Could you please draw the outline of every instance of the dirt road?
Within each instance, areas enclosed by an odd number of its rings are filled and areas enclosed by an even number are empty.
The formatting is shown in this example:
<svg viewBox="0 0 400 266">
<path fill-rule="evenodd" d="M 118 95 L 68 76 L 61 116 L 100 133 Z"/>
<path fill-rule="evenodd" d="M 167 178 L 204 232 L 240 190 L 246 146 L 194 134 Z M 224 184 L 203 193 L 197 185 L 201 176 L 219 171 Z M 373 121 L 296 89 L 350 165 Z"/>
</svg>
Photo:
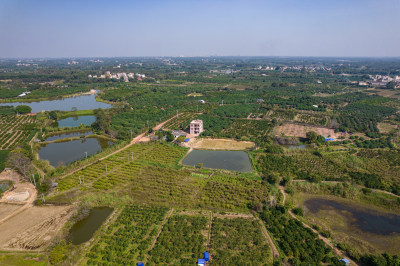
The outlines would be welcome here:
<svg viewBox="0 0 400 266">
<path fill-rule="evenodd" d="M 262 229 L 262 231 L 268 242 L 271 248 L 273 258 L 276 258 L 280 256 L 280 254 L 278 250 L 268 232 L 263 221 L 260 219 L 256 213 L 253 213 L 253 215 L 259 222 Z"/>
</svg>

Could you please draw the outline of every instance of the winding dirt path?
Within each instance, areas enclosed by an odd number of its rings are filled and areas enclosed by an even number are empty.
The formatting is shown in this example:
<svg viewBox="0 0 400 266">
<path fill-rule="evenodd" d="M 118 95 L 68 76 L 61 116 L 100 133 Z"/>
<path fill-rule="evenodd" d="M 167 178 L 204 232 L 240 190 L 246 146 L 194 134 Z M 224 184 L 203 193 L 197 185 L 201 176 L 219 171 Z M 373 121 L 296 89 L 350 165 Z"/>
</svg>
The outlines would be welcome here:
<svg viewBox="0 0 400 266">
<path fill-rule="evenodd" d="M 317 231 L 302 221 L 293 214 L 291 210 L 288 210 L 289 215 L 293 218 L 299 221 L 303 224 L 304 227 L 308 228 L 312 231 L 317 234 L 319 239 L 320 239 L 328 246 L 341 258 L 345 258 L 349 260 L 350 261 L 350 265 L 358 265 L 357 263 L 352 260 L 348 257 L 346 255 L 342 250 L 340 250 L 334 246 L 332 244 L 330 240 L 323 236 Z M 283 195 L 283 204 L 285 204 L 286 200 L 286 194 L 283 186 L 279 186 L 279 188 L 281 192 Z"/>
<path fill-rule="evenodd" d="M 263 221 L 259 218 L 257 214 L 253 213 L 253 215 L 259 222 L 262 229 L 262 231 L 269 244 L 271 248 L 272 254 L 273 259 L 276 258 L 280 257 L 280 254 L 275 244 L 269 234 L 267 230 Z"/>
</svg>

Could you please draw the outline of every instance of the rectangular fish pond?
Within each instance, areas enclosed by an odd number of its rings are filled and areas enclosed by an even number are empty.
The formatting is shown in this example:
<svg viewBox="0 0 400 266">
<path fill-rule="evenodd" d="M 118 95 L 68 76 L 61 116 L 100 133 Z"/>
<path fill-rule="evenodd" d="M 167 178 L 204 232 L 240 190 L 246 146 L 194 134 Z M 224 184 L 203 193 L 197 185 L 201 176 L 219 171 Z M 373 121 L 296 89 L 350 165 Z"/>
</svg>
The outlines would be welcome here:
<svg viewBox="0 0 400 266">
<path fill-rule="evenodd" d="M 200 163 L 203 167 L 215 169 L 222 169 L 241 172 L 251 172 L 252 170 L 251 162 L 247 153 L 243 151 L 229 151 L 207 150 L 193 150 L 183 159 L 182 163 L 183 165 L 196 166 Z"/>
</svg>

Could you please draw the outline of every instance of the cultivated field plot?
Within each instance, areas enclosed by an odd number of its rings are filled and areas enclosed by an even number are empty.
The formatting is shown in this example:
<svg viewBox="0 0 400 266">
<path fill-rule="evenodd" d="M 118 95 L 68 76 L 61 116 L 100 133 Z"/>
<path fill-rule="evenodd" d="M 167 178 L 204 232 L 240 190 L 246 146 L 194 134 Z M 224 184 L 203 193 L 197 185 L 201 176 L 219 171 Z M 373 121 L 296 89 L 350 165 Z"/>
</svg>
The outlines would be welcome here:
<svg viewBox="0 0 400 266">
<path fill-rule="evenodd" d="M 262 139 L 270 133 L 272 128 L 271 123 L 267 121 L 259 120 L 251 120 L 237 119 L 219 134 L 220 136 L 236 139 L 249 140 L 258 140 Z"/>
<path fill-rule="evenodd" d="M 170 264 L 189 265 L 194 265 L 198 258 L 203 258 L 203 254 L 206 250 L 206 238 L 208 234 L 208 229 L 209 219 L 203 216 L 174 215 L 168 219 L 168 221 L 164 226 L 154 246 L 149 252 L 150 256 L 147 265 L 166 265 Z"/>
<path fill-rule="evenodd" d="M 206 207 L 211 209 L 238 210 L 247 210 L 249 204 L 254 204 L 258 202 L 267 202 L 270 192 L 269 186 L 264 184 L 262 180 L 253 175 L 216 170 L 209 174 L 196 174 L 202 170 L 190 169 L 179 169 L 177 163 L 187 150 L 181 147 L 161 144 L 147 143 L 134 145 L 123 151 L 64 178 L 58 180 L 58 191 L 68 193 L 80 190 L 94 192 L 105 190 L 122 191 L 125 196 L 134 202 L 140 204 L 148 204 L 168 207 L 177 206 L 188 208 Z M 53 196 L 55 201 L 61 194 Z M 51 195 L 46 201 L 52 202 Z"/>
<path fill-rule="evenodd" d="M 32 138 L 34 134 L 33 130 L 36 125 L 36 116 L 24 115 L 9 115 L 5 116 L 0 116 L 0 150 L 8 150 L 13 148 L 17 145 L 21 143 L 29 142 Z"/>
<path fill-rule="evenodd" d="M 31 207 L 19 213 L 0 224 L 0 247 L 5 248 L 28 249 L 40 249 L 47 246 L 64 223 L 67 221 L 71 214 L 72 208 L 65 206 L 48 206 L 44 207 Z M 0 205 L 1 208 L 5 208 L 9 209 L 6 203 L 5 205 Z"/>
<path fill-rule="evenodd" d="M 189 113 L 181 113 L 183 114 L 179 114 L 178 116 L 164 124 L 163 127 L 165 129 L 175 130 L 180 128 L 183 129 L 187 128 L 190 122 L 196 118 L 197 114 Z"/>
<path fill-rule="evenodd" d="M 95 243 L 87 254 L 85 259 L 87 265 L 101 265 L 105 264 L 116 265 L 131 265 L 135 262 L 145 260 L 147 252 L 157 234 L 159 226 L 167 212 L 166 208 L 148 207 L 126 206 L 116 220 L 116 221 L 109 225 L 104 235 L 102 235 L 97 243 Z"/>
<path fill-rule="evenodd" d="M 316 132 L 316 133 L 325 137 L 330 137 L 335 139 L 335 140 L 342 136 L 346 137 L 348 136 L 344 133 L 340 132 L 335 132 L 335 130 L 333 129 L 322 127 L 313 126 L 307 125 L 302 125 L 291 123 L 285 123 L 281 126 L 279 126 L 275 128 L 275 135 L 278 136 L 289 136 L 305 138 L 307 132 L 312 131 Z"/>
<path fill-rule="evenodd" d="M 329 116 L 323 115 L 324 114 L 306 113 L 300 113 L 295 116 L 294 121 L 296 121 L 302 123 L 315 125 L 322 126 L 326 126 L 328 125 L 330 120 Z"/>
<path fill-rule="evenodd" d="M 71 175 L 59 180 L 58 190 L 63 191 L 81 185 L 87 186 L 93 184 L 93 188 L 106 190 L 112 188 L 117 184 L 121 185 L 135 178 L 140 169 L 145 165 L 175 166 L 186 151 L 186 149 L 181 147 L 161 144 L 136 144 L 106 159 L 89 166 L 82 170 L 78 171 Z"/>
<path fill-rule="evenodd" d="M 245 141 L 238 141 L 226 139 L 205 139 L 200 138 L 196 139 L 190 140 L 187 146 L 192 148 L 199 149 L 221 150 L 241 150 L 250 149 L 254 147 L 254 143 L 253 142 Z"/>
<path fill-rule="evenodd" d="M 272 262 L 272 258 L 270 248 L 262 232 L 259 222 L 253 218 L 213 218 L 211 230 L 211 265 L 266 265 Z"/>
</svg>

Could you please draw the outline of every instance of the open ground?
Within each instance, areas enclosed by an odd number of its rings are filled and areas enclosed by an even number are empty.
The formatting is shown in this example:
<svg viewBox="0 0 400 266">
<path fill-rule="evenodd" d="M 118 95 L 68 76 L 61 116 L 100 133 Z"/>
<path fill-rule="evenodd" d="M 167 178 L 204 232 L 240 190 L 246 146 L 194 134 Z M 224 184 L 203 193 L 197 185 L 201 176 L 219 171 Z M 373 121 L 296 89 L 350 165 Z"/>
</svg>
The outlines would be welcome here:
<svg viewBox="0 0 400 266">
<path fill-rule="evenodd" d="M 254 143 L 249 141 L 239 141 L 228 139 L 207 139 L 200 138 L 196 139 L 191 139 L 185 146 L 190 148 L 199 149 L 221 150 L 242 150 L 249 149 L 254 147 Z"/>
<path fill-rule="evenodd" d="M 335 130 L 330 128 L 313 126 L 309 125 L 303 125 L 292 123 L 284 123 L 284 124 L 275 128 L 275 135 L 280 136 L 284 135 L 285 136 L 290 136 L 297 137 L 306 138 L 306 133 L 310 131 L 313 131 L 322 136 L 334 138 L 335 140 L 342 136 L 347 138 L 348 137 L 346 133 L 339 132 L 335 132 Z"/>
</svg>

